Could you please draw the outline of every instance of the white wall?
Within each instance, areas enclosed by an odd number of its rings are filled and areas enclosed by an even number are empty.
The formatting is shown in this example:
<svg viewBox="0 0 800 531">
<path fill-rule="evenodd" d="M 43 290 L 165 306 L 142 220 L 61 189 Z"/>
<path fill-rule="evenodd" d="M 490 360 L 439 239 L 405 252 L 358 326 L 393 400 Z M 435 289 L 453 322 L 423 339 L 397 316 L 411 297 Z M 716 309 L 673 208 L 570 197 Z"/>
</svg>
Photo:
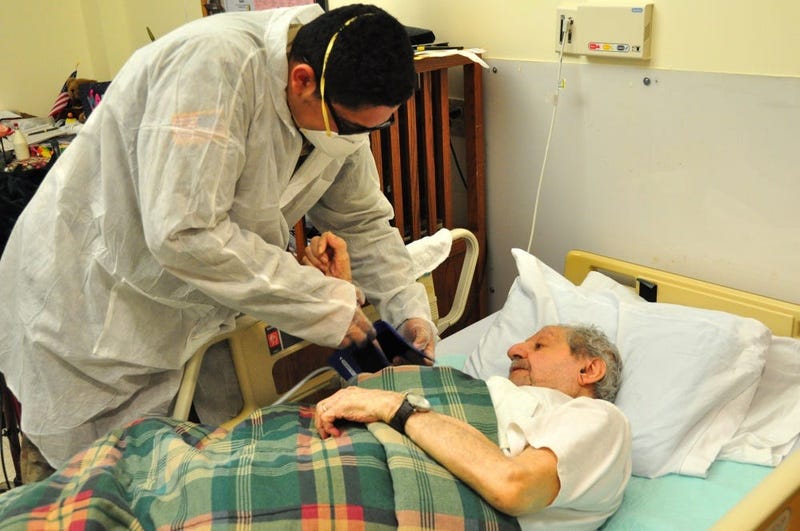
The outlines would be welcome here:
<svg viewBox="0 0 800 531">
<path fill-rule="evenodd" d="M 800 78 L 792 78 L 646 69 L 631 66 L 567 65 L 563 72 L 568 87 L 560 95 L 555 129 L 547 162 L 532 252 L 560 272 L 567 250 L 579 248 L 800 303 L 800 210 L 800 152 L 797 148 L 797 128 L 800 123 Z M 493 60 L 498 73 L 486 75 L 487 127 L 487 164 L 490 270 L 491 304 L 499 308 L 516 273 L 508 249 L 527 246 L 536 189 L 553 107 L 542 95 L 555 92 L 556 65 L 551 63 Z"/>
</svg>

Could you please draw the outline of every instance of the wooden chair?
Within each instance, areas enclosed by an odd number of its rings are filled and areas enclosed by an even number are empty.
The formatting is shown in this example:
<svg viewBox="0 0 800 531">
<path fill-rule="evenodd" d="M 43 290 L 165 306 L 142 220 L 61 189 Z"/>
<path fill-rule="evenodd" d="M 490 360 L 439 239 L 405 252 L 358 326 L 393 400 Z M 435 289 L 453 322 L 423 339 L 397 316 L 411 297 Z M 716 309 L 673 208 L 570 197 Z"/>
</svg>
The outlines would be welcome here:
<svg viewBox="0 0 800 531">
<path fill-rule="evenodd" d="M 282 395 L 277 391 L 273 375 L 273 369 L 278 361 L 297 352 L 310 345 L 307 341 L 301 341 L 274 354 L 270 352 L 266 336 L 268 324 L 247 315 L 237 318 L 235 329 L 217 336 L 197 350 L 185 367 L 182 380 L 173 410 L 172 416 L 184 420 L 188 418 L 202 361 L 209 346 L 227 340 L 243 400 L 243 406 L 238 415 L 222 425 L 229 428 L 245 419 L 256 409 L 274 403 L 278 400 L 299 400 L 331 385 L 332 381 L 339 382 L 339 376 L 333 369 L 326 367 L 312 374 L 299 386 Z M 458 321 L 465 311 L 470 287 L 478 259 L 478 241 L 473 233 L 464 229 L 451 229 L 453 241 L 462 240 L 466 243 L 466 250 L 451 308 L 446 315 L 439 317 L 438 306 L 432 275 L 428 273 L 417 280 L 425 285 L 431 307 L 431 313 L 440 333 Z M 376 310 L 369 305 L 364 311 L 372 321 L 378 318 Z"/>
</svg>

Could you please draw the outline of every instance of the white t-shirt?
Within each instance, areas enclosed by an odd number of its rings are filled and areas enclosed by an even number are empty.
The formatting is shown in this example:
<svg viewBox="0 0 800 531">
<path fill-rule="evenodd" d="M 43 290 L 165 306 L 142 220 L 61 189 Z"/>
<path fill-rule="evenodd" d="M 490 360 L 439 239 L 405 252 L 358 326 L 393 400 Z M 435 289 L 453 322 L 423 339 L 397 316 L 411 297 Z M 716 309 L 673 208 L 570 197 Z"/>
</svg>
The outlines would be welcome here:
<svg viewBox="0 0 800 531">
<path fill-rule="evenodd" d="M 625 487 L 631 475 L 631 433 L 627 419 L 617 407 L 607 401 L 583 397 L 575 399 L 555 389 L 527 386 L 517 386 L 506 378 L 494 376 L 487 380 L 497 417 L 500 446 L 508 456 L 518 455 L 527 446 L 550 449 L 557 456 L 560 491 L 552 504 L 543 510 L 518 519 L 522 530 L 541 529 L 589 530 L 598 528 L 621 504 Z"/>
</svg>

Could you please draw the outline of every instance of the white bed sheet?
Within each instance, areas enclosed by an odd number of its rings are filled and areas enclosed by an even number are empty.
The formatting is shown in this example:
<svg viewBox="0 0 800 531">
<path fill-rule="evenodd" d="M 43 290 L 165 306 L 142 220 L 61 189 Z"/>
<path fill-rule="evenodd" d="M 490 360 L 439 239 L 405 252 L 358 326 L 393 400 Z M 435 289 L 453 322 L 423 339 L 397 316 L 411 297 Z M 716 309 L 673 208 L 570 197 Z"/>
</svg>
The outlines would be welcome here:
<svg viewBox="0 0 800 531">
<path fill-rule="evenodd" d="M 452 367 L 461 370 L 463 370 L 468 357 L 476 348 L 481 338 L 491 326 L 499 312 L 495 312 L 480 320 L 442 339 L 436 346 L 436 365 Z"/>
</svg>

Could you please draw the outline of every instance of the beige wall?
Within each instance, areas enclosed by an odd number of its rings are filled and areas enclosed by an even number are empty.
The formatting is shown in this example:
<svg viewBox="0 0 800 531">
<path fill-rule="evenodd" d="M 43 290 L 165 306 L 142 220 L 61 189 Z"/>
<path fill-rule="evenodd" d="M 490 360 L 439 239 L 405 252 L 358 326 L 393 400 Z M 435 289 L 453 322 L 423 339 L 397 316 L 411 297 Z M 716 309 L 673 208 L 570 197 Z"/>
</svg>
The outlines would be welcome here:
<svg viewBox="0 0 800 531">
<path fill-rule="evenodd" d="M 783 76 L 800 76 L 800 33 L 794 26 L 800 18 L 800 3 L 795 0 L 654 0 L 654 16 L 652 60 L 645 64 L 652 68 L 715 72 L 756 74 Z M 433 30 L 438 39 L 486 49 L 488 58 L 543 61 L 556 60 L 554 48 L 556 8 L 578 0 L 502 0 L 495 2 L 472 0 L 377 0 L 370 3 L 383 7 L 407 25 L 425 27 Z M 349 3 L 338 0 L 329 0 L 329 6 L 335 7 Z M 604 0 L 588 0 L 599 4 Z"/>
<path fill-rule="evenodd" d="M 81 71 L 94 69 L 87 52 L 88 44 L 85 33 L 85 22 L 82 11 L 78 6 L 79 2 L 69 2 L 34 0 L 5 0 L 0 17 L 2 21 L 4 72 L 3 81 L 0 85 L 0 109 L 18 110 L 36 114 L 46 114 L 65 79 L 79 62 Z"/>
<path fill-rule="evenodd" d="M 3 0 L 2 23 L 6 54 L 4 82 L 0 86 L 0 109 L 14 109 L 36 114 L 46 113 L 64 79 L 79 63 L 79 75 L 103 80 L 112 78 L 131 53 L 148 42 L 145 26 L 159 36 L 183 23 L 201 16 L 200 0 Z M 704 0 L 655 0 L 652 60 L 647 64 L 650 68 L 800 77 L 800 33 L 792 27 L 800 18 L 800 3 L 795 0 Z M 556 60 L 553 45 L 556 7 L 565 3 L 557 0 L 505 0 L 490 3 L 476 0 L 380 0 L 373 2 L 396 16 L 405 24 L 433 29 L 439 39 L 487 49 L 488 58 L 542 61 Z M 336 7 L 350 2 L 329 0 L 330 7 Z M 568 63 L 586 60 L 569 58 Z"/>
<path fill-rule="evenodd" d="M 0 85 L 0 108 L 42 115 L 48 112 L 65 79 L 78 64 L 78 76 L 102 80 L 111 79 L 134 50 L 150 42 L 145 27 L 149 26 L 157 37 L 183 23 L 201 16 L 200 0 L 2 0 L 0 15 L 4 44 L 4 70 L 3 81 Z"/>
</svg>

